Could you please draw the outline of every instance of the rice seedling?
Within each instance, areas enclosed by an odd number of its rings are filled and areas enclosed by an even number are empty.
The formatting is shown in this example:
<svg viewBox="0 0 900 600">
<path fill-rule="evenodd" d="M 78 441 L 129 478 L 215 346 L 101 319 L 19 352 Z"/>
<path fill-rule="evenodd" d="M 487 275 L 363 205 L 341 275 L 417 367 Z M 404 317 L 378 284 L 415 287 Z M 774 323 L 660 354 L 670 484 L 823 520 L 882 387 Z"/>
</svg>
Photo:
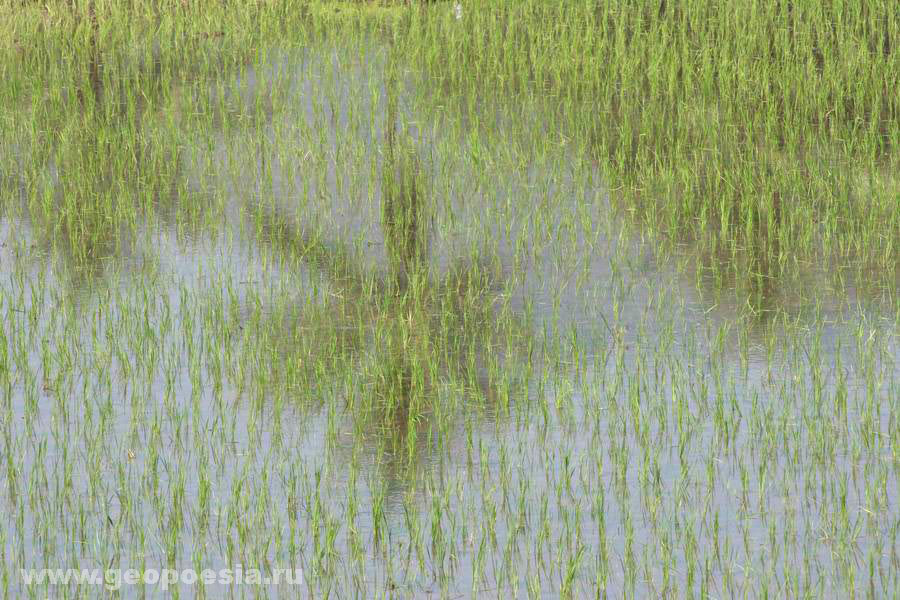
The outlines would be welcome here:
<svg viewBox="0 0 900 600">
<path fill-rule="evenodd" d="M 0 591 L 8 597 L 709 597 L 890 597 L 898 594 L 898 272 L 898 15 L 886 4 L 798 1 L 772 4 L 477 0 L 437 2 L 96 0 L 36 3 L 0 1 L 0 256 L 0 553 Z"/>
</svg>

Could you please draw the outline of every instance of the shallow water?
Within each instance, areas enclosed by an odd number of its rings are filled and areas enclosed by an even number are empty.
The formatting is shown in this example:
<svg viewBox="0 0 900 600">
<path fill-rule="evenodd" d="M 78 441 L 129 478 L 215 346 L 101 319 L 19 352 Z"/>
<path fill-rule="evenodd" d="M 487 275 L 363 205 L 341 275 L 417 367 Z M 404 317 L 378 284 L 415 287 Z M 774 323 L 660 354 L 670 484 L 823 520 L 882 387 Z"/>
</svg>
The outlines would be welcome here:
<svg viewBox="0 0 900 600">
<path fill-rule="evenodd" d="M 449 102 L 440 113 L 418 106 L 424 83 L 407 73 L 401 84 L 398 121 L 407 125 L 433 199 L 429 267 L 438 298 L 456 265 L 496 264 L 482 308 L 493 318 L 466 326 L 479 307 L 463 310 L 456 330 L 433 335 L 477 382 L 448 374 L 431 383 L 413 450 L 392 447 L 405 423 L 384 424 L 355 414 L 389 359 L 378 338 L 398 317 L 382 288 L 389 269 L 381 223 L 386 49 L 373 44 L 361 51 L 326 45 L 270 53 L 263 62 L 213 80 L 182 82 L 183 122 L 147 119 L 142 134 L 150 145 L 176 141 L 173 193 L 129 229 L 114 229 L 85 267 L 23 210 L 10 208 L 38 188 L 27 147 L 3 143 L 17 159 L 3 165 L 7 211 L 0 221 L 0 285 L 4 322 L 1 369 L 7 407 L 2 424 L 2 533 L 6 571 L 52 566 L 300 567 L 306 580 L 302 589 L 234 589 L 237 596 L 527 596 L 592 595 L 599 586 L 610 596 L 709 595 L 890 594 L 898 589 L 897 365 L 899 354 L 896 302 L 848 281 L 836 289 L 832 269 L 815 266 L 749 294 L 741 281 L 717 286 L 690 249 L 665 257 L 612 209 L 598 172 L 576 160 L 577 147 L 536 144 L 537 126 L 483 131 L 498 113 L 513 123 L 523 106 L 485 105 L 462 121 Z M 481 347 L 494 322 L 511 323 L 521 337 Z M 40 175 L 57 195 L 68 174 L 53 160 Z M 14 574 L 3 585 L 13 597 L 23 588 Z"/>
</svg>

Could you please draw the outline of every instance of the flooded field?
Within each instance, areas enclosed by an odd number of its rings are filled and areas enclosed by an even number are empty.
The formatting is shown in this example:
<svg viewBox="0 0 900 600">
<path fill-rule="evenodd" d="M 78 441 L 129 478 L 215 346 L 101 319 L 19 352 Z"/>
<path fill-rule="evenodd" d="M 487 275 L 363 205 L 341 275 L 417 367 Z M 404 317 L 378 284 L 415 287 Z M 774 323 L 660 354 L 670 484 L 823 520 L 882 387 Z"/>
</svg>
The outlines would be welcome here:
<svg viewBox="0 0 900 600">
<path fill-rule="evenodd" d="M 703 106 L 659 56 L 669 35 L 697 17 L 655 8 L 644 43 L 630 39 L 642 22 L 581 3 L 544 34 L 564 40 L 593 24 L 621 64 L 615 81 L 585 76 L 584 88 L 541 36 L 542 3 L 497 1 L 435 6 L 364 11 L 335 2 L 234 8 L 221 29 L 151 11 L 129 31 L 128 14 L 109 7 L 109 26 L 91 10 L 27 10 L 3 46 L 6 82 L 0 101 L 0 546 L 0 587 L 5 597 L 418 598 L 893 597 L 900 593 L 900 396 L 897 378 L 900 342 L 897 97 L 863 116 L 810 106 L 776 107 L 772 122 L 739 120 L 742 84 L 724 84 L 730 98 Z M 120 582 L 114 570 L 296 569 L 302 580 L 280 585 Z M 872 56 L 856 65 L 877 76 L 899 66 L 900 23 L 894 15 Z M 40 569 L 97 569 L 107 577 L 97 584 L 29 580 Z M 646 77 L 625 55 L 645 43 Z M 836 33 L 823 73 L 849 42 Z M 827 13 L 785 21 L 812 30 Z"/>
</svg>

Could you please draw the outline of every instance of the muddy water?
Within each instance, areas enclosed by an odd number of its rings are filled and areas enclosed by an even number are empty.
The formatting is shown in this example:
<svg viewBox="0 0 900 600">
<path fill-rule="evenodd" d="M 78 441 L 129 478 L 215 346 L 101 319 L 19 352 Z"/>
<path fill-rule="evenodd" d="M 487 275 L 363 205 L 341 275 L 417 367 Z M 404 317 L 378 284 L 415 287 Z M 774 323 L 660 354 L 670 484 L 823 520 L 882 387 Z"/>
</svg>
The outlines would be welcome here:
<svg viewBox="0 0 900 600">
<path fill-rule="evenodd" d="M 563 142 L 546 151 L 530 127 L 483 134 L 476 118 L 455 129 L 456 114 L 418 109 L 423 83 L 407 72 L 399 79 L 395 125 L 417 152 L 429 205 L 428 283 L 440 298 L 455 268 L 492 265 L 483 307 L 495 320 L 517 324 L 515 343 L 459 351 L 480 384 L 467 391 L 450 375 L 430 386 L 431 406 L 409 461 L 384 450 L 396 436 L 379 420 L 356 419 L 353 407 L 388 357 L 379 343 L 380 326 L 398 319 L 388 293 L 391 266 L 382 225 L 387 49 L 348 50 L 323 46 L 270 53 L 266 60 L 213 80 L 183 82 L 180 96 L 199 113 L 176 125 L 163 118 L 145 121 L 147 140 L 176 141 L 173 193 L 98 250 L 87 271 L 26 211 L 9 209 L 35 189 L 27 147 L 7 143 L 0 250 L 6 413 L 0 434 L 7 473 L 1 500 L 6 569 L 64 564 L 228 567 L 233 565 L 300 566 L 308 579 L 299 595 L 468 595 L 557 597 L 569 572 L 575 596 L 590 594 L 600 581 L 612 597 L 704 589 L 714 596 L 783 585 L 801 564 L 803 588 L 823 595 L 894 589 L 898 487 L 896 453 L 897 308 L 849 282 L 835 291 L 829 271 L 817 268 L 772 283 L 759 303 L 739 285 L 712 286 L 690 254 L 662 256 L 612 212 L 601 179 Z M 353 507 L 364 560 L 351 564 L 348 513 Z M 441 338 L 455 348 L 482 342 L 460 318 L 458 335 Z M 68 174 L 51 160 L 41 180 L 52 190 L 62 187 Z M 316 552 L 316 538 L 333 534 L 333 556 Z M 490 380 L 490 364 L 499 355 L 505 384 Z M 524 113 L 521 106 L 484 108 L 486 115 Z M 520 565 L 512 582 L 502 575 L 503 560 Z M 318 348 L 335 359 L 304 365 Z M 268 589 L 267 596 L 293 597 L 298 590 Z M 442 543 L 455 558 L 434 553 Z"/>
</svg>

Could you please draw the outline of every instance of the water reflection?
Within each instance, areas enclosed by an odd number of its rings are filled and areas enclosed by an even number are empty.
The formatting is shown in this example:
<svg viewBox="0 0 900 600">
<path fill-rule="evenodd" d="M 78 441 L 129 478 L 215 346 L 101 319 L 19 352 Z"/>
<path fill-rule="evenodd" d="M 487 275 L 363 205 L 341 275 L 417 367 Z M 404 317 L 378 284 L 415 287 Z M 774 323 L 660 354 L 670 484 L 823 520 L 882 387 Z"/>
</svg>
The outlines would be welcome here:
<svg viewBox="0 0 900 600">
<path fill-rule="evenodd" d="M 47 179 L 6 177 L 4 187 L 35 199 L 39 189 L 53 190 L 49 212 L 71 211 L 58 229 L 38 210 L 29 228 L 45 249 L 70 245 L 78 252 L 60 255 L 67 264 L 101 266 L 151 247 L 176 274 L 175 287 L 159 290 L 179 306 L 179 294 L 188 289 L 174 320 L 202 313 L 209 296 L 232 294 L 231 285 L 253 292 L 234 292 L 234 304 L 209 321 L 177 322 L 168 334 L 172 364 L 191 362 L 180 335 L 199 348 L 207 336 L 269 363 L 247 367 L 264 412 L 240 404 L 241 391 L 224 388 L 238 400 L 222 402 L 221 381 L 194 364 L 176 371 L 178 390 L 191 390 L 191 401 L 174 394 L 167 401 L 214 424 L 222 412 L 235 439 L 261 446 L 243 473 L 233 455 L 223 451 L 220 493 L 239 480 L 240 514 L 254 509 L 243 491 L 276 460 L 329 464 L 336 454 L 342 477 L 348 464 L 375 464 L 365 500 L 383 493 L 397 500 L 411 488 L 422 489 L 421 473 L 430 467 L 464 463 L 461 447 L 485 448 L 483 478 L 496 476 L 501 454 L 522 468 L 510 480 L 530 507 L 550 497 L 548 512 L 526 523 L 524 541 L 534 540 L 545 523 L 554 542 L 572 526 L 594 526 L 587 516 L 566 514 L 567 493 L 575 506 L 601 488 L 610 493 L 601 513 L 615 527 L 635 514 L 637 543 L 654 539 L 656 523 L 644 518 L 648 503 L 660 502 L 679 480 L 699 494 L 693 469 L 706 458 L 732 474 L 710 476 L 710 496 L 723 515 L 739 513 L 729 485 L 738 486 L 734 456 L 717 454 L 716 437 L 726 425 L 731 447 L 755 442 L 737 411 L 769 410 L 779 393 L 731 376 L 735 352 L 720 339 L 702 340 L 702 331 L 740 318 L 761 340 L 774 336 L 779 312 L 803 310 L 808 303 L 791 301 L 794 284 L 768 256 L 777 255 L 777 239 L 760 229 L 761 244 L 738 251 L 681 248 L 695 268 L 670 272 L 663 256 L 654 261 L 623 227 L 597 231 L 609 205 L 582 203 L 561 165 L 535 162 L 518 172 L 468 184 L 439 196 L 429 178 L 438 170 L 432 155 L 451 155 L 442 166 L 467 174 L 478 169 L 455 141 L 427 138 L 399 106 L 399 92 L 379 75 L 371 85 L 379 91 L 357 104 L 351 100 L 360 72 L 334 63 L 332 50 L 301 52 L 297 64 L 280 55 L 275 65 L 223 76 L 224 83 L 185 84 L 186 93 L 152 101 L 132 132 L 115 133 L 130 109 L 111 106 L 108 93 L 86 86 L 105 109 L 88 109 L 71 126 L 70 138 L 37 162 Z M 171 133 L 179 103 L 220 92 L 227 101 L 216 110 L 220 131 Z M 549 366 L 532 360 L 547 344 L 562 348 L 556 356 L 587 354 L 587 367 L 569 382 L 570 364 L 558 360 L 559 376 L 540 382 L 543 414 L 529 413 L 530 375 Z M 198 232 L 192 243 L 158 244 L 153 215 L 172 231 L 192 221 L 228 221 Z M 283 429 L 314 430 L 289 438 L 296 448 L 275 447 L 269 431 L 284 399 L 301 414 Z M 282 493 L 288 506 L 311 473 L 304 466 L 290 483 L 261 478 L 275 489 L 264 511 L 277 505 Z M 123 196 L 147 201 L 148 213 L 106 222 Z M 458 589 L 465 589 L 475 559 L 461 543 Z M 184 555 L 232 526 L 210 536 L 204 528 L 184 536 Z M 283 74 L 291 63 L 306 76 L 268 84 L 268 73 Z M 180 418 L 152 435 L 185 439 Z M 268 536 L 243 531 L 268 559 Z M 502 541 L 519 534 L 512 524 L 499 523 L 495 534 Z M 655 500 L 642 492 L 637 477 L 652 474 Z M 189 477 L 200 471 L 191 452 L 207 452 L 190 448 L 183 466 Z M 194 368 L 213 381 L 213 392 L 194 384 Z M 730 541 L 741 539 L 736 520 L 722 525 Z M 437 235 L 455 228 L 470 236 L 461 242 Z M 595 343 L 615 365 L 591 361 Z M 557 479 L 570 478 L 558 503 L 553 505 Z M 283 150 L 282 139 L 320 131 Z M 643 461 L 639 469 L 614 462 L 630 455 Z M 484 500 L 475 482 L 459 496 Z M 376 516 L 360 515 L 362 527 L 380 528 Z M 685 323 L 671 316 L 679 302 L 687 306 Z M 442 202 L 453 207 L 454 224 L 437 210 Z M 129 158 L 106 163 L 98 158 L 119 151 Z M 148 387 L 147 400 L 164 396 L 161 385 Z M 383 116 L 386 123 L 359 125 L 370 114 Z M 65 182 L 65 172 L 85 172 L 85 180 Z M 805 380 L 788 380 L 789 391 L 803 392 Z M 812 277 L 799 286 L 817 291 L 823 282 Z M 96 293 L 97 280 L 71 283 Z M 225 275 L 219 280 L 205 276 L 212 264 Z M 699 546 L 709 541 L 709 530 L 697 529 Z M 517 152 L 528 147 L 527 139 L 508 142 Z M 363 181 L 358 187 L 341 188 L 347 178 Z M 200 492 L 188 485 L 186 493 L 192 503 Z M 211 364 L 219 360 L 216 346 L 208 351 Z M 613 533 L 612 551 L 624 553 Z M 334 504 L 347 501 L 340 487 Z M 412 535 L 399 525 L 395 536 Z M 764 528 L 751 522 L 754 537 Z M 359 193 L 370 182 L 373 194 Z"/>
</svg>

